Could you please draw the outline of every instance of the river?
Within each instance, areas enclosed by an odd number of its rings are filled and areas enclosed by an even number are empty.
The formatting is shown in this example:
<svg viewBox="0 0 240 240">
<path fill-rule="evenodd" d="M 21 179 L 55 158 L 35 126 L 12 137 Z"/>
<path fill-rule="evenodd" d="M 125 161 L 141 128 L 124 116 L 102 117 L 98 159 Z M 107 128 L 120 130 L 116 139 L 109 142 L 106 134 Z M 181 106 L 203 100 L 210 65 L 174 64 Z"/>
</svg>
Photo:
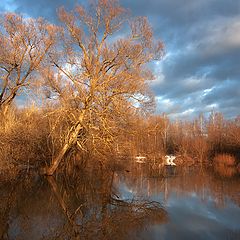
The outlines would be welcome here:
<svg viewBox="0 0 240 240">
<path fill-rule="evenodd" d="M 208 239 L 212 240 L 231 239 L 240 239 L 240 177 L 230 178 L 225 178 L 213 173 L 209 166 L 169 167 L 159 168 L 146 164 L 128 163 L 126 164 L 112 167 L 107 171 L 96 168 L 86 171 L 79 170 L 69 174 L 59 174 L 54 177 L 42 177 L 35 173 L 13 180 L 0 182 L 0 193 L 1 199 L 0 208 L 1 212 L 0 227 L 0 239 L 22 240 L 59 239 L 144 239 L 155 240 L 164 239 L 168 240 L 181 239 Z"/>
</svg>

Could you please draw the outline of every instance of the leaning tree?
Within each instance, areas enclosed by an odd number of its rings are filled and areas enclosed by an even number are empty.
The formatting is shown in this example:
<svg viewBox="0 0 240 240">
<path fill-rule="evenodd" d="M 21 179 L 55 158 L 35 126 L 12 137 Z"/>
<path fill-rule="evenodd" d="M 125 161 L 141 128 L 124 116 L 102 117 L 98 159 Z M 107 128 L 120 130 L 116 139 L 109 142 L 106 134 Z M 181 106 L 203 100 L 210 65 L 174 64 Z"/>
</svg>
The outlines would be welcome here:
<svg viewBox="0 0 240 240">
<path fill-rule="evenodd" d="M 53 174 L 64 156 L 73 146 L 77 146 L 82 152 L 88 149 L 100 153 L 103 148 L 111 146 L 120 128 L 125 126 L 130 115 L 138 113 L 140 109 L 150 106 L 154 99 L 149 89 L 149 81 L 154 79 L 149 63 L 162 58 L 163 52 L 163 43 L 154 39 L 152 29 L 146 17 L 131 18 L 127 10 L 120 6 L 117 0 L 99 0 L 87 8 L 78 5 L 72 12 L 67 12 L 63 7 L 59 11 L 59 17 L 62 23 L 61 39 L 58 44 L 55 54 L 49 54 L 49 60 L 53 63 L 44 68 L 45 83 L 55 100 L 58 99 L 61 104 L 61 111 L 65 112 L 69 119 L 70 124 L 62 148 L 52 161 L 51 165 L 44 172 L 49 175 Z"/>
</svg>

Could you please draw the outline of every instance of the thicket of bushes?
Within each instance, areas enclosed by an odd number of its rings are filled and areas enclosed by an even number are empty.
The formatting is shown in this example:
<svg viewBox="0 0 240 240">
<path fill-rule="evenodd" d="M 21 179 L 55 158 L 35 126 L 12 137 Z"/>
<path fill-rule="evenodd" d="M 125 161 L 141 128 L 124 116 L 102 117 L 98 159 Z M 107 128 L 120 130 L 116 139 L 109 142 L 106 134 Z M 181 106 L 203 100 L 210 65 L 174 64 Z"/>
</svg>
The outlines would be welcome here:
<svg viewBox="0 0 240 240">
<path fill-rule="evenodd" d="M 239 157 L 240 141 L 238 136 L 240 136 L 240 116 L 232 120 L 225 120 L 221 113 L 212 113 L 208 119 L 201 117 L 193 121 L 171 121 L 165 116 L 153 116 L 145 120 L 139 120 L 133 128 L 132 131 L 132 138 L 136 152 L 153 153 L 160 152 L 164 154 L 185 154 L 203 160 L 206 158 L 212 157 L 219 153 L 229 153 Z M 128 136 L 128 140 L 131 140 L 131 137 Z"/>
<path fill-rule="evenodd" d="M 68 138 L 68 135 L 72 126 L 72 123 L 69 119 L 69 114 L 64 108 L 62 111 L 60 107 L 52 108 L 37 108 L 33 106 L 22 109 L 12 108 L 1 118 L 0 116 L 0 173 L 12 171 L 14 173 L 19 170 L 23 169 L 26 170 L 34 168 L 35 169 L 39 169 L 43 167 L 49 166 L 51 162 L 61 150 Z M 104 143 L 101 144 L 101 139 L 97 139 L 95 143 L 94 147 L 100 149 L 96 152 L 88 143 L 86 151 L 80 149 L 77 145 L 70 148 L 65 155 L 65 159 L 62 163 L 66 168 L 78 165 L 79 166 L 86 166 L 87 162 L 96 157 L 98 162 L 102 164 L 104 156 L 109 156 L 115 153 L 115 145 L 112 145 L 111 149 L 106 147 Z"/>
<path fill-rule="evenodd" d="M 146 120 L 139 120 L 137 124 L 132 129 L 132 135 L 125 136 L 127 141 L 124 142 L 130 142 L 131 146 L 131 152 L 134 154 L 144 154 L 150 157 L 159 159 L 166 154 L 173 154 L 180 157 L 182 163 L 186 161 L 197 162 L 205 162 L 213 164 L 215 170 L 219 169 L 216 162 L 222 161 L 214 161 L 224 155 L 223 160 L 226 156 L 230 156 L 235 159 L 235 163 L 231 166 L 236 169 L 234 170 L 239 169 L 240 155 L 240 117 L 230 120 L 226 120 L 221 113 L 213 113 L 207 118 L 201 116 L 193 121 L 171 121 L 165 116 L 153 116 Z M 223 169 L 225 165 L 223 163 L 221 169 Z"/>
<path fill-rule="evenodd" d="M 140 154 L 148 156 L 149 159 L 159 159 L 166 154 L 170 154 L 181 155 L 181 159 L 186 161 L 190 159 L 199 162 L 207 161 L 215 163 L 215 171 L 223 169 L 227 164 L 227 158 L 235 159 L 231 167 L 237 166 L 240 158 L 240 141 L 238 136 L 240 136 L 240 117 L 233 120 L 225 120 L 221 114 L 214 113 L 207 119 L 200 118 L 191 122 L 176 121 L 172 122 L 165 116 L 153 116 L 147 119 L 132 119 L 129 124 L 116 140 L 112 150 L 106 149 L 106 155 L 118 154 L 128 157 Z M 12 109 L 4 119 L 1 119 L 0 132 L 0 167 L 2 171 L 6 169 L 39 167 L 49 164 L 52 159 L 57 153 L 62 146 L 65 139 L 68 128 L 67 116 L 63 113 L 62 115 L 54 115 L 54 111 L 37 109 L 32 107 L 20 110 Z M 68 153 L 66 157 L 73 156 L 74 161 L 83 161 L 80 150 L 72 149 L 74 151 Z M 224 163 L 220 164 L 221 160 Z"/>
<path fill-rule="evenodd" d="M 11 109 L 5 118 L 6 119 L 1 119 L 0 132 L 0 162 L 1 170 L 14 169 L 14 167 L 21 168 L 29 168 L 33 166 L 38 166 L 45 161 L 49 161 L 51 157 L 51 147 L 49 144 L 49 140 L 48 138 L 50 131 L 48 120 L 42 116 L 42 113 L 32 109 L 22 110 Z"/>
</svg>

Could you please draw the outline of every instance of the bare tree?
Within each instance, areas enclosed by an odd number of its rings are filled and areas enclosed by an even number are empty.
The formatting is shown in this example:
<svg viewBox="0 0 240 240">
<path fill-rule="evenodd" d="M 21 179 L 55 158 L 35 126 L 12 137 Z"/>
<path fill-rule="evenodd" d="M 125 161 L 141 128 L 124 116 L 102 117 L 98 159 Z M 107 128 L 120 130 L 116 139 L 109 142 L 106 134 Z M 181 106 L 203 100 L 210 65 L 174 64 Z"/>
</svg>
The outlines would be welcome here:
<svg viewBox="0 0 240 240">
<path fill-rule="evenodd" d="M 63 7 L 59 11 L 59 16 L 64 26 L 61 43 L 56 54 L 49 56 L 54 67 L 45 68 L 46 83 L 60 100 L 62 104 L 62 110 L 67 112 L 70 119 L 71 125 L 64 146 L 47 171 L 47 174 L 52 175 L 65 154 L 72 146 L 77 144 L 80 150 L 85 150 L 90 146 L 93 151 L 97 152 L 101 152 L 102 147 L 97 144 L 101 142 L 101 146 L 109 147 L 119 129 L 119 126 L 124 126 L 129 115 L 135 114 L 141 109 L 153 103 L 153 97 L 150 92 L 148 86 L 148 81 L 154 79 L 152 72 L 149 67 L 150 62 L 161 59 L 163 52 L 163 45 L 161 41 L 155 41 L 152 30 L 146 17 L 140 17 L 131 20 L 128 16 L 128 12 L 118 4 L 117 0 L 99 0 L 88 9 L 78 5 L 72 12 L 67 12 Z"/>
<path fill-rule="evenodd" d="M 11 13 L 7 13 L 1 17 L 0 24 L 0 112 L 4 114 L 8 111 L 7 110 L 17 95 L 25 88 L 29 85 L 31 81 L 36 75 L 40 65 L 45 58 L 47 53 L 53 45 L 55 41 L 56 29 L 53 25 L 48 24 L 42 19 L 25 19 L 21 16 Z"/>
</svg>

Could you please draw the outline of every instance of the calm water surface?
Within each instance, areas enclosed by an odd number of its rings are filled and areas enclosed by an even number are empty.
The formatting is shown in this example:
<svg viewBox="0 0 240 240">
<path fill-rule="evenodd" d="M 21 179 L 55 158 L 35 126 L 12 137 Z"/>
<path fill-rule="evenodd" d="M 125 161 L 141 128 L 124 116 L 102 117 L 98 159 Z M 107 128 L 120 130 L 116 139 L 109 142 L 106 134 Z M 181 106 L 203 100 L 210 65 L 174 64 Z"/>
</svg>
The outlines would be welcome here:
<svg viewBox="0 0 240 240">
<path fill-rule="evenodd" d="M 202 169 L 198 167 L 187 167 L 183 169 L 175 168 L 170 168 L 166 170 L 163 177 L 156 177 L 154 172 L 147 173 L 143 174 L 138 177 L 118 176 L 118 184 L 122 198 L 135 198 L 146 199 L 161 202 L 168 215 L 168 221 L 161 224 L 154 224 L 148 229 L 144 235 L 143 239 L 235 239 L 240 239 L 240 182 L 239 178 L 231 179 L 224 179 L 209 173 L 206 169 Z M 140 173 L 143 167 L 139 168 Z"/>
<path fill-rule="evenodd" d="M 87 172 L 77 172 L 71 174 L 48 178 L 40 177 L 36 174 L 29 178 L 22 178 L 10 182 L 4 181 L 0 182 L 0 194 L 1 198 L 0 209 L 0 239 L 96 239 L 210 239 L 240 239 L 240 178 L 225 179 L 215 175 L 206 167 L 165 168 L 161 170 L 149 165 L 133 163 L 120 168 L 115 167 L 110 171 L 102 171 L 97 169 Z"/>
</svg>

